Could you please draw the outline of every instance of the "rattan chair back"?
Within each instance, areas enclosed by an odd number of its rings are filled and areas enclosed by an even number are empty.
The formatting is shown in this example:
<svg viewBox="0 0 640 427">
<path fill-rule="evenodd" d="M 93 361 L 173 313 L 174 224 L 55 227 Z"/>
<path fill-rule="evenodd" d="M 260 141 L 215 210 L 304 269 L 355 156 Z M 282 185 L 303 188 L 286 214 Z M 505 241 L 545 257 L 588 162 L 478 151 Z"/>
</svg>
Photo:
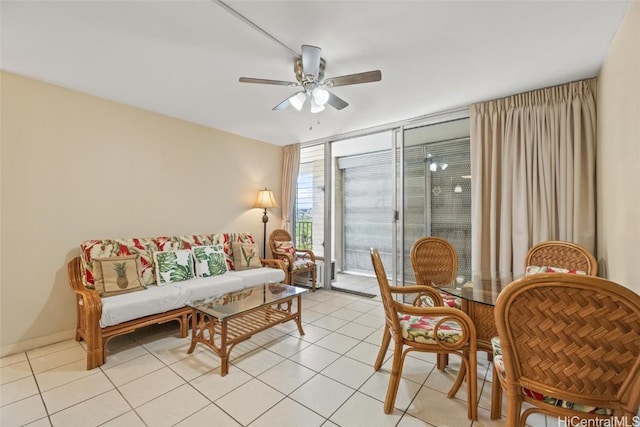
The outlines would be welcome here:
<svg viewBox="0 0 640 427">
<path fill-rule="evenodd" d="M 417 285 L 438 286 L 450 283 L 455 279 L 458 269 L 458 256 L 454 247 L 447 240 L 437 237 L 427 236 L 419 239 L 412 245 L 410 257 Z"/>
<path fill-rule="evenodd" d="M 528 253 L 525 260 L 525 266 L 548 266 L 585 271 L 589 275 L 597 276 L 597 261 L 591 252 L 585 248 L 575 243 L 560 241 L 546 241 L 533 246 Z"/>
<path fill-rule="evenodd" d="M 509 426 L 525 425 L 526 417 L 532 412 L 540 412 L 560 417 L 575 416 L 585 418 L 594 416 L 532 399 L 523 394 L 523 388 L 567 402 L 612 410 L 615 417 L 627 416 L 628 423 L 637 412 L 640 404 L 640 296 L 629 289 L 617 284 L 597 277 L 571 274 L 552 273 L 527 276 L 508 285 L 497 298 L 495 318 L 500 338 L 506 377 L 504 381 L 508 401 L 507 422 Z M 534 407 L 520 414 L 522 401 L 530 402 Z"/>
</svg>

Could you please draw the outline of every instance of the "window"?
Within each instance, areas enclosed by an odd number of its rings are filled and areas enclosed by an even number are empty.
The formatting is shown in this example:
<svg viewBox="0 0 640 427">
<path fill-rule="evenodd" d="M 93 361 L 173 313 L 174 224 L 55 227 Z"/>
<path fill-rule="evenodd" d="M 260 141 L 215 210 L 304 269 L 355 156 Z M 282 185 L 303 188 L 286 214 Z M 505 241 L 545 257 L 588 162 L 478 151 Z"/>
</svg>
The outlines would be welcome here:
<svg viewBox="0 0 640 427">
<path fill-rule="evenodd" d="M 316 256 L 323 256 L 324 248 L 324 145 L 319 145 L 301 148 L 300 155 L 300 165 L 297 184 L 294 213 L 294 240 L 297 248 L 313 250 Z"/>
</svg>

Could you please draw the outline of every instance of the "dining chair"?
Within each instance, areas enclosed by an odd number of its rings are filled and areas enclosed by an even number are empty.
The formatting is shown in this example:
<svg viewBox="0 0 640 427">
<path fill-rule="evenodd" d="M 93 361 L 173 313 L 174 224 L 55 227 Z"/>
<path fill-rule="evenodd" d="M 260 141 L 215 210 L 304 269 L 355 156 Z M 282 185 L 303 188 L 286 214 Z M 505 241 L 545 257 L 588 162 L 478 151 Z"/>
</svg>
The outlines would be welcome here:
<svg viewBox="0 0 640 427">
<path fill-rule="evenodd" d="M 384 405 L 384 412 L 389 414 L 393 411 L 405 357 L 411 351 L 429 352 L 439 354 L 458 354 L 462 360 L 462 365 L 458 376 L 448 394 L 449 398 L 455 397 L 466 374 L 468 419 L 477 419 L 477 372 L 476 349 L 476 331 L 472 320 L 461 310 L 444 306 L 434 307 L 418 307 L 395 300 L 393 294 L 405 295 L 430 294 L 437 299 L 438 293 L 434 288 L 422 286 L 406 286 L 398 287 L 389 285 L 383 264 L 377 249 L 371 248 L 371 257 L 380 290 L 380 294 L 385 312 L 385 324 L 381 346 L 374 365 L 375 372 L 380 369 L 392 337 L 394 342 L 391 373 Z"/>
<path fill-rule="evenodd" d="M 456 250 L 450 242 L 442 238 L 430 236 L 425 236 L 415 241 L 410 250 L 410 257 L 417 286 L 418 285 L 436 287 L 453 283 L 456 278 L 458 270 L 458 256 Z M 444 292 L 439 292 L 444 305 L 457 308 L 461 308 L 461 300 Z M 442 353 L 438 358 L 437 366 L 439 370 L 443 371 L 448 364 L 448 356 Z M 427 306 L 442 305 L 428 296 L 421 298 L 421 304 Z"/>
<path fill-rule="evenodd" d="M 640 406 L 640 296 L 629 289 L 610 281 L 592 276 L 558 273 L 526 276 L 509 284 L 500 294 L 496 302 L 495 318 L 501 344 L 494 353 L 495 364 L 499 371 L 498 379 L 507 395 L 507 426 L 524 426 L 529 415 L 536 413 L 554 416 L 561 420 L 574 420 L 569 424 L 576 425 L 582 419 L 606 419 L 610 421 L 590 421 L 599 425 L 630 425 Z M 521 413 L 523 401 L 532 406 Z M 626 423 L 614 424 L 626 419 Z"/>
<path fill-rule="evenodd" d="M 597 275 L 597 261 L 591 252 L 585 248 L 577 244 L 563 241 L 546 241 L 534 245 L 528 252 L 525 261 L 525 265 L 530 270 L 531 266 L 558 268 L 578 271 L 593 276 Z"/>
<path fill-rule="evenodd" d="M 552 240 L 554 241 L 544 241 L 533 246 L 528 252 L 525 259 L 526 275 L 550 272 L 561 272 L 576 274 L 584 274 L 594 276 L 597 274 L 597 261 L 591 252 L 582 246 L 571 242 Z M 495 381 L 492 385 L 492 418 L 499 418 L 501 414 L 502 390 Z M 496 336 L 492 341 L 495 356 L 496 349 L 500 349 L 500 339 Z M 499 366 L 494 364 L 494 375 L 498 374 Z"/>
<path fill-rule="evenodd" d="M 310 250 L 304 250 L 296 248 L 291 236 L 286 230 L 280 229 L 276 229 L 269 235 L 269 244 L 271 252 L 275 258 L 283 261 L 285 265 L 287 277 L 285 278 L 286 284 L 293 285 L 294 276 L 303 273 L 305 274 L 310 273 L 312 285 L 312 292 L 316 291 L 316 261 L 315 254 Z"/>
</svg>

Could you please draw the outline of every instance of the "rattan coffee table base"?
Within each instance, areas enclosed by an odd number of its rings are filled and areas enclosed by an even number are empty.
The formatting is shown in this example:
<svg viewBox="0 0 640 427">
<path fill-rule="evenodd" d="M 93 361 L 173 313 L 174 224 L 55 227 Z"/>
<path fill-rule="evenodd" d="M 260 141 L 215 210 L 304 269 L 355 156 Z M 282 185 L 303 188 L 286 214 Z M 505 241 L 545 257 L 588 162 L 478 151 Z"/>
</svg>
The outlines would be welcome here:
<svg viewBox="0 0 640 427">
<path fill-rule="evenodd" d="M 187 353 L 192 354 L 198 342 L 207 346 L 221 358 L 221 376 L 227 375 L 229 367 L 229 355 L 235 345 L 250 338 L 255 334 L 277 325 L 293 320 L 297 325 L 300 335 L 305 335 L 301 323 L 301 296 L 297 295 L 282 301 L 275 305 L 262 307 L 230 317 L 226 317 L 221 320 L 194 307 L 192 313 L 192 342 Z M 297 297 L 296 312 L 292 311 L 292 301 Z"/>
</svg>

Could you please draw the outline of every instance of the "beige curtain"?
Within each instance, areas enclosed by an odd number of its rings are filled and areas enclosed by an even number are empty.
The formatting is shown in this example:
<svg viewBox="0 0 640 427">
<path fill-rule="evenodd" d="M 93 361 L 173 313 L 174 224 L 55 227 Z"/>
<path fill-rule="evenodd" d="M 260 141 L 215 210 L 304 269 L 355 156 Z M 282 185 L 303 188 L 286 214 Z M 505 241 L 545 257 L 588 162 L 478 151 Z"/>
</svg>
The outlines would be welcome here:
<svg viewBox="0 0 640 427">
<path fill-rule="evenodd" d="M 596 79 L 589 79 L 470 106 L 471 132 L 472 203 L 472 270 L 486 274 L 523 273 L 526 253 L 532 245 L 545 240 L 563 240 L 577 243 L 593 251 L 595 242 Z"/>
<path fill-rule="evenodd" d="M 281 228 L 287 231 L 293 238 L 292 220 L 294 214 L 293 210 L 294 208 L 300 160 L 300 144 L 294 144 L 283 147 L 284 155 L 282 178 L 282 219 Z"/>
</svg>

